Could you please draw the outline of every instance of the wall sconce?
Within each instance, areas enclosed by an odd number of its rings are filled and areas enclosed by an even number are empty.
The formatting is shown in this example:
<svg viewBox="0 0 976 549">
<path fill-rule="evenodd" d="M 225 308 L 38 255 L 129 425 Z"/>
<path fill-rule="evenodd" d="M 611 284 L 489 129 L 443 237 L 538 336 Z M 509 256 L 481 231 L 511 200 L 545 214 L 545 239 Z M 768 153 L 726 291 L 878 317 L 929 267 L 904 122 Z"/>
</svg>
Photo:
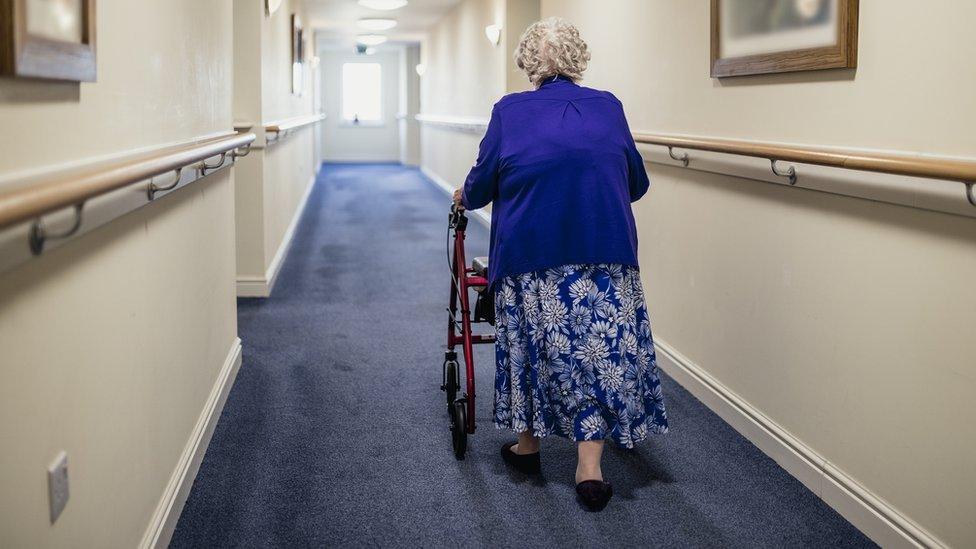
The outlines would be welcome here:
<svg viewBox="0 0 976 549">
<path fill-rule="evenodd" d="M 502 27 L 496 24 L 492 24 L 485 27 L 485 34 L 490 43 L 495 46 L 498 46 L 500 42 Z"/>
<path fill-rule="evenodd" d="M 425 72 L 426 68 L 424 64 L 418 64 L 415 66 L 415 70 L 418 76 L 423 76 Z"/>
<path fill-rule="evenodd" d="M 283 0 L 265 0 L 265 10 L 268 17 L 272 16 L 281 6 Z"/>
</svg>

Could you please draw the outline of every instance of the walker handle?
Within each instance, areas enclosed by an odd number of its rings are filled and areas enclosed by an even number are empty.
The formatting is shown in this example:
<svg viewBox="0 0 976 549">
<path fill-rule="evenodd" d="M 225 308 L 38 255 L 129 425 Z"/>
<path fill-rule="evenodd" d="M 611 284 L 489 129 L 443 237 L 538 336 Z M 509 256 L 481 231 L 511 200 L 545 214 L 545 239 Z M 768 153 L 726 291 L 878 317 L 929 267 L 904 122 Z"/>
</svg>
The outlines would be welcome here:
<svg viewBox="0 0 976 549">
<path fill-rule="evenodd" d="M 456 204 L 452 202 L 449 220 L 450 227 L 452 228 L 464 230 L 466 226 L 467 219 L 465 215 L 465 208 L 461 205 Z"/>
</svg>

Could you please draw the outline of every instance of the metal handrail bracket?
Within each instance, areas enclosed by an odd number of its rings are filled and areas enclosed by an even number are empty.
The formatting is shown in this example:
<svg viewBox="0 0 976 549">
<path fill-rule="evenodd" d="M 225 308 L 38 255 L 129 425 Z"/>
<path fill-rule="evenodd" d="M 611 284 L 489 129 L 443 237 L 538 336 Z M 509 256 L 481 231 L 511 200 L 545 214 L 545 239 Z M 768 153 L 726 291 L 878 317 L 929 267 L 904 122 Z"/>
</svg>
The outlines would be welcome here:
<svg viewBox="0 0 976 549">
<path fill-rule="evenodd" d="M 788 170 L 784 171 L 779 171 L 777 167 L 777 159 L 770 159 L 770 162 L 772 171 L 776 176 L 788 178 L 789 183 L 791 186 L 796 185 L 797 181 L 797 174 L 795 166 L 789 166 Z"/>
<path fill-rule="evenodd" d="M 28 236 L 28 244 L 33 255 L 37 256 L 42 254 L 47 240 L 57 240 L 69 238 L 77 233 L 82 226 L 84 202 L 74 205 L 74 220 L 72 226 L 64 231 L 57 233 L 50 233 L 45 227 L 41 218 L 39 217 L 32 223 Z"/>
<path fill-rule="evenodd" d="M 148 200 L 151 201 L 155 199 L 155 193 L 169 191 L 175 189 L 181 181 L 183 168 L 181 167 L 175 171 L 175 179 L 172 184 L 163 187 L 157 186 L 153 180 L 150 181 L 147 192 Z"/>
</svg>

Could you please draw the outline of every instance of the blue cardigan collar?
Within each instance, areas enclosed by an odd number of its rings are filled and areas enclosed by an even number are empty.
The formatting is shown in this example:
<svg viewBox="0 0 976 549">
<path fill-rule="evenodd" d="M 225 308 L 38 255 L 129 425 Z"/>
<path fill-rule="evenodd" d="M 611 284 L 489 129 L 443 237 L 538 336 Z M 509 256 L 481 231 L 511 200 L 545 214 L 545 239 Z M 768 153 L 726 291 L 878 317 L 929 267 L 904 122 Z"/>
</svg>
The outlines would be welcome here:
<svg viewBox="0 0 976 549">
<path fill-rule="evenodd" d="M 552 85 L 559 84 L 567 84 L 576 85 L 570 78 L 560 74 L 546 79 L 543 82 L 539 87 L 541 89 Z"/>
</svg>

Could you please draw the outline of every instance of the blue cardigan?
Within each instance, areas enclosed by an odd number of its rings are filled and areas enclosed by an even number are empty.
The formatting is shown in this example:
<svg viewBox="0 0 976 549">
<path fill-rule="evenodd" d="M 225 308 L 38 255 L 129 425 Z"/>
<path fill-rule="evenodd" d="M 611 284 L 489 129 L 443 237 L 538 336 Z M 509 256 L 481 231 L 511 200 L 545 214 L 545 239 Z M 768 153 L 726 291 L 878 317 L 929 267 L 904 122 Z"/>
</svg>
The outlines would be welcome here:
<svg viewBox="0 0 976 549">
<path fill-rule="evenodd" d="M 507 95 L 494 106 L 485 137 L 481 143 L 478 159 L 464 183 L 462 202 L 467 209 L 475 210 L 493 202 L 490 241 L 489 284 L 493 284 L 504 277 L 568 264 L 614 263 L 637 266 L 637 234 L 630 203 L 644 195 L 650 185 L 646 170 L 631 134 L 620 101 L 610 93 L 582 87 L 561 76 L 546 81 L 538 90 Z"/>
</svg>

